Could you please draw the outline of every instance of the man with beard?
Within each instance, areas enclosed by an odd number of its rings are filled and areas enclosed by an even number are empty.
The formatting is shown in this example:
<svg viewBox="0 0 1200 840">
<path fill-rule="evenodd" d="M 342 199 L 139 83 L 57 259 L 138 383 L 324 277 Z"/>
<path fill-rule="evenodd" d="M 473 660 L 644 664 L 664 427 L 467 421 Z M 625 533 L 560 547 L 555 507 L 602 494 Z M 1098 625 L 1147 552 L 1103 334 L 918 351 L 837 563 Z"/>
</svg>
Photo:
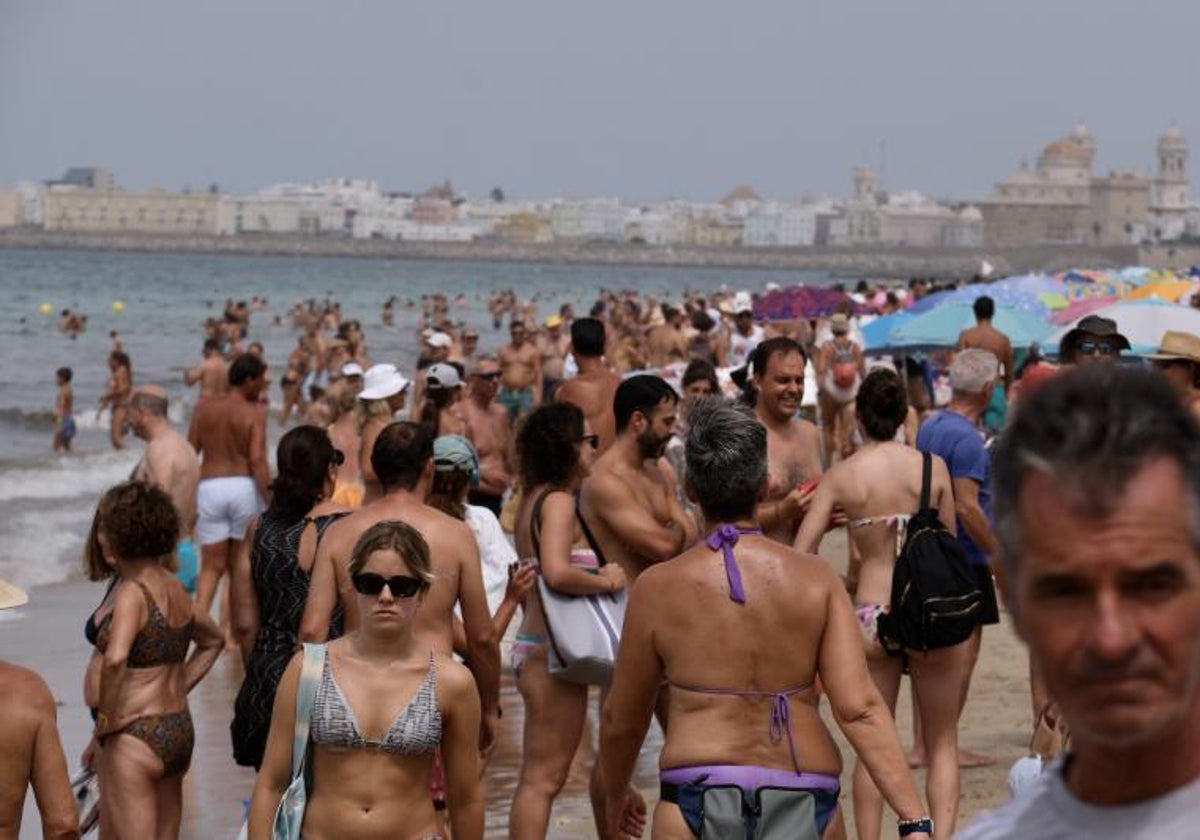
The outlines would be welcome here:
<svg viewBox="0 0 1200 840">
<path fill-rule="evenodd" d="M 674 431 L 678 402 L 677 394 L 662 378 L 652 375 L 637 375 L 623 381 L 616 390 L 613 405 L 617 436 L 611 447 L 594 462 L 589 477 L 583 482 L 579 510 L 595 539 L 593 550 L 607 562 L 619 563 L 631 585 L 644 568 L 677 555 L 697 539 L 696 523 L 680 505 L 676 492 L 677 478 L 663 456 Z"/>
<path fill-rule="evenodd" d="M 791 338 L 777 337 L 762 342 L 751 357 L 751 370 L 757 395 L 755 410 L 768 435 L 768 485 L 766 498 L 758 505 L 757 514 L 759 525 L 767 536 L 789 546 L 793 543 L 801 520 L 815 493 L 816 481 L 822 474 L 819 432 L 814 424 L 797 416 L 803 398 L 806 360 L 801 346 Z"/>
</svg>

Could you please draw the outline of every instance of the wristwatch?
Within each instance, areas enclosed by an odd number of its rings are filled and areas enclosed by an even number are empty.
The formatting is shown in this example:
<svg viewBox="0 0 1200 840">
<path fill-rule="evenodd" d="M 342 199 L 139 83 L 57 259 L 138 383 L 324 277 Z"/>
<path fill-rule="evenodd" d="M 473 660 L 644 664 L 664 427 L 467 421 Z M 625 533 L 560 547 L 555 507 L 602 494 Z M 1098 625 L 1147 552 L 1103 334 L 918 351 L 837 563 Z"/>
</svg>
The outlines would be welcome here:
<svg viewBox="0 0 1200 840">
<path fill-rule="evenodd" d="M 898 820 L 898 830 L 900 838 L 904 838 L 910 835 L 920 833 L 924 833 L 932 837 L 934 832 L 934 822 L 928 815 L 915 820 Z"/>
</svg>

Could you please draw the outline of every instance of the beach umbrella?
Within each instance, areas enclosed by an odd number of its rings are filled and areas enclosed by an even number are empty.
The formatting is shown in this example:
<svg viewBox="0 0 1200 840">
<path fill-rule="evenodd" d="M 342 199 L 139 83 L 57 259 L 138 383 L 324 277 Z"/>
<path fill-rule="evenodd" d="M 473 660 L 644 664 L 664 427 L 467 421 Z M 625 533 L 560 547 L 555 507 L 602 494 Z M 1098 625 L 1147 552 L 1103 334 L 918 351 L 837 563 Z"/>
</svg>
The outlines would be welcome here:
<svg viewBox="0 0 1200 840">
<path fill-rule="evenodd" d="M 1165 332 L 1175 330 L 1200 335 L 1200 310 L 1187 306 L 1182 306 L 1155 300 L 1124 300 L 1096 310 L 1093 314 L 1114 320 L 1119 330 L 1131 343 L 1130 355 L 1146 355 L 1155 352 Z M 1049 337 L 1047 345 L 1055 349 L 1066 333 L 1076 325 L 1077 321 L 1064 327 Z"/>
<path fill-rule="evenodd" d="M 885 353 L 892 349 L 891 334 L 898 327 L 911 321 L 919 315 L 908 311 L 901 311 L 890 315 L 880 317 L 863 326 L 861 330 L 864 342 L 864 348 L 866 352 L 876 354 Z"/>
<path fill-rule="evenodd" d="M 926 295 L 913 303 L 906 311 L 915 314 L 921 314 L 930 311 L 945 302 L 950 296 L 954 294 L 957 290 L 950 289 L 936 292 Z"/>
<path fill-rule="evenodd" d="M 931 347 L 948 347 L 956 345 L 961 331 L 976 325 L 973 309 L 967 305 L 959 304 L 939 307 L 895 328 L 890 335 L 891 344 L 896 348 Z M 1053 327 L 1033 313 L 1020 309 L 1002 307 L 998 305 L 992 323 L 996 329 L 1006 334 L 1014 346 L 1018 347 L 1042 341 L 1053 331 Z"/>
<path fill-rule="evenodd" d="M 1178 302 L 1190 297 L 1197 288 L 1197 283 L 1193 281 L 1177 279 L 1159 280 L 1136 288 L 1123 297 L 1128 300 L 1156 299 L 1171 302 Z"/>
<path fill-rule="evenodd" d="M 1068 306 L 1052 313 L 1050 322 L 1057 326 L 1072 324 L 1085 316 L 1116 302 L 1120 299 L 1114 296 L 1103 296 L 1101 297 L 1091 297 L 1078 299 L 1070 302 Z"/>
<path fill-rule="evenodd" d="M 849 304 L 857 314 L 864 308 L 843 291 L 827 287 L 798 285 L 786 288 L 774 290 L 760 297 L 754 304 L 753 311 L 756 319 L 769 321 L 826 317 L 830 316 L 841 306 Z"/>
</svg>

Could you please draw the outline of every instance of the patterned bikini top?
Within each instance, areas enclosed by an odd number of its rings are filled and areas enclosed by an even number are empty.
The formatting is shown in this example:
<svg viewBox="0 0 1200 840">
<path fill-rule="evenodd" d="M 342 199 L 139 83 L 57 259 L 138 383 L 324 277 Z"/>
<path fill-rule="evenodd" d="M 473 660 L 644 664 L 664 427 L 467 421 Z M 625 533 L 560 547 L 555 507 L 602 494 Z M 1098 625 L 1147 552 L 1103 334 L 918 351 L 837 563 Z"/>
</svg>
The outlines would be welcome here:
<svg viewBox="0 0 1200 840">
<path fill-rule="evenodd" d="M 186 623 L 178 627 L 170 626 L 166 617 L 156 604 L 148 588 L 140 581 L 131 581 L 141 589 L 149 611 L 148 623 L 138 631 L 126 659 L 129 668 L 145 668 L 184 663 L 192 639 L 194 620 L 190 618 Z M 96 637 L 95 647 L 101 654 L 106 653 L 111 634 L 112 611 L 100 622 Z"/>
<path fill-rule="evenodd" d="M 368 740 L 363 737 L 352 708 L 346 699 L 332 672 L 330 657 L 326 656 L 321 681 L 317 689 L 312 712 L 311 730 L 313 742 L 324 747 L 347 749 L 376 749 L 392 755 L 413 756 L 428 755 L 436 750 L 442 739 L 442 716 L 438 706 L 436 688 L 436 667 L 432 651 L 428 672 L 415 695 L 397 716 L 381 741 Z"/>
</svg>

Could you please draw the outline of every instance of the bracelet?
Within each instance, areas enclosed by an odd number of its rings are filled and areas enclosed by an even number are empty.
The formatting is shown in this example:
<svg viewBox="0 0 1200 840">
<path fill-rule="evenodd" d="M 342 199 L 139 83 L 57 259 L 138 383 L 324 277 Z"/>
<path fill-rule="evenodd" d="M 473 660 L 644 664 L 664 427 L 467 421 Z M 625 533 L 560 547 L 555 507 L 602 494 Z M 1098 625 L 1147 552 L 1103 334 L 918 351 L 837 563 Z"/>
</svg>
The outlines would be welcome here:
<svg viewBox="0 0 1200 840">
<path fill-rule="evenodd" d="M 922 833 L 932 836 L 934 832 L 934 823 L 931 817 L 926 815 L 914 820 L 898 820 L 897 825 L 898 827 L 899 837 L 903 838 L 913 834 Z"/>
</svg>

